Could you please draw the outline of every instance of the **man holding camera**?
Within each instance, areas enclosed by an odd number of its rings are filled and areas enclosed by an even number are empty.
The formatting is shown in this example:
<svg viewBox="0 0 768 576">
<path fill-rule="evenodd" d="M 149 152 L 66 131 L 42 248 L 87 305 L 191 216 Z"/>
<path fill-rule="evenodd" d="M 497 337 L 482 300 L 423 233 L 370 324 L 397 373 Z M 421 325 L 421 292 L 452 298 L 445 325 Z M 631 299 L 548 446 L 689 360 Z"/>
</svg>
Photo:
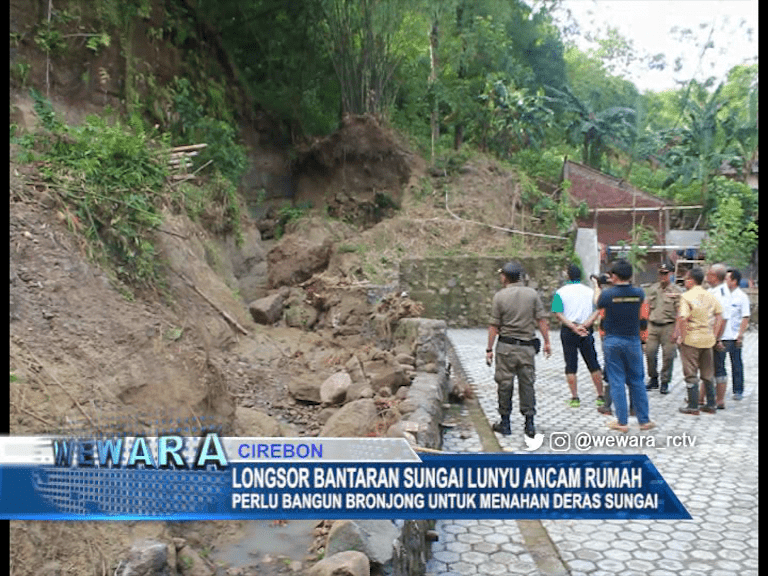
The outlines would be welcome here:
<svg viewBox="0 0 768 576">
<path fill-rule="evenodd" d="M 643 303 L 645 296 L 643 289 L 631 285 L 633 269 L 629 262 L 623 259 L 615 262 L 610 270 L 613 286 L 602 292 L 598 299 L 597 308 L 605 311 L 604 325 L 606 334 L 603 346 L 604 352 L 604 359 L 617 419 L 609 424 L 609 428 L 625 433 L 628 432 L 628 411 L 626 395 L 624 388 L 625 382 L 629 387 L 631 396 L 634 400 L 636 413 L 641 431 L 651 429 L 656 426 L 649 418 L 649 408 L 647 394 L 644 384 L 643 357 L 640 330 L 645 328 L 646 322 L 641 321 Z"/>
</svg>

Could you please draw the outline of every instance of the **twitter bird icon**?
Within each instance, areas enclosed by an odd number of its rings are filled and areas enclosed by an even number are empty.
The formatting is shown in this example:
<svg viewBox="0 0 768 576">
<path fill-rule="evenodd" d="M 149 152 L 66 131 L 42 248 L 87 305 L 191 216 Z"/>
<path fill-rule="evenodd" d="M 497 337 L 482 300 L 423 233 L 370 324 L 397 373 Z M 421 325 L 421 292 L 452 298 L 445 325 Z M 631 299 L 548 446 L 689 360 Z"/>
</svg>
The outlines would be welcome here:
<svg viewBox="0 0 768 576">
<path fill-rule="evenodd" d="M 524 435 L 524 438 L 526 446 L 525 451 L 534 451 L 541 447 L 543 443 L 544 438 L 544 434 L 538 433 L 532 438 L 527 435 Z"/>
</svg>

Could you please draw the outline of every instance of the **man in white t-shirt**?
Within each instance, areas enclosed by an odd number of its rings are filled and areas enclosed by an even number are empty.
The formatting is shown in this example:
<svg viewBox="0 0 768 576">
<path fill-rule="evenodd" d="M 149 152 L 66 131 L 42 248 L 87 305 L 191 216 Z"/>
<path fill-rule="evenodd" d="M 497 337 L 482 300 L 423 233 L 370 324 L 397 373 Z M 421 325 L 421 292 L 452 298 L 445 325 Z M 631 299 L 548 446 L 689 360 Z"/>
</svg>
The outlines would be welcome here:
<svg viewBox="0 0 768 576">
<path fill-rule="evenodd" d="M 730 292 L 725 282 L 725 278 L 727 270 L 724 264 L 718 263 L 711 265 L 706 274 L 706 280 L 710 287 L 709 291 L 719 302 L 723 310 L 723 330 L 727 329 L 728 319 L 727 312 L 730 300 Z M 715 372 L 716 400 L 718 409 L 723 409 L 727 384 L 727 375 L 725 364 L 726 352 L 724 346 L 720 343 L 721 335 L 715 334 L 717 341 L 713 349 L 713 356 Z M 700 389 L 699 399 L 703 400 L 705 396 L 704 384 L 702 383 Z"/>
<path fill-rule="evenodd" d="M 577 385 L 578 354 L 580 353 L 585 362 L 590 373 L 597 393 L 597 407 L 604 406 L 602 372 L 596 353 L 591 323 L 588 328 L 583 325 L 594 313 L 593 290 L 581 282 L 581 269 L 576 264 L 571 264 L 567 271 L 569 282 L 558 290 L 554 295 L 551 310 L 562 324 L 560 336 L 564 353 L 566 378 L 571 394 L 570 406 L 576 408 L 580 406 Z"/>
<path fill-rule="evenodd" d="M 744 382 L 744 375 L 742 355 L 743 336 L 749 325 L 750 313 L 750 305 L 748 296 L 743 292 L 739 286 L 742 277 L 739 270 L 732 268 L 727 271 L 726 278 L 726 284 L 730 292 L 730 300 L 728 308 L 723 311 L 728 320 L 726 327 L 720 339 L 726 353 L 730 356 L 733 387 L 733 400 L 741 400 L 743 396 Z"/>
</svg>

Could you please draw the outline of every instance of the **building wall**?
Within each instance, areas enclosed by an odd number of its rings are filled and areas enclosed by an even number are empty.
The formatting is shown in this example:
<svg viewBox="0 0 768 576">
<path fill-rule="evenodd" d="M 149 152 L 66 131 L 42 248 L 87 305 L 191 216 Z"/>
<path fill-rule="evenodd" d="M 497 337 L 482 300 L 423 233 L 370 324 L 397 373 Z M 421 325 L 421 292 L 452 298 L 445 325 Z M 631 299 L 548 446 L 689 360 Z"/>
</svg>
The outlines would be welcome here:
<svg viewBox="0 0 768 576">
<path fill-rule="evenodd" d="M 665 244 L 665 220 L 663 214 L 660 224 L 658 212 L 637 212 L 633 222 L 632 213 L 618 212 L 598 213 L 597 219 L 593 214 L 586 218 L 578 220 L 578 227 L 596 228 L 599 242 L 607 246 L 616 245 L 621 241 L 630 242 L 633 225 L 643 225 L 653 229 L 656 233 L 655 244 Z"/>
</svg>

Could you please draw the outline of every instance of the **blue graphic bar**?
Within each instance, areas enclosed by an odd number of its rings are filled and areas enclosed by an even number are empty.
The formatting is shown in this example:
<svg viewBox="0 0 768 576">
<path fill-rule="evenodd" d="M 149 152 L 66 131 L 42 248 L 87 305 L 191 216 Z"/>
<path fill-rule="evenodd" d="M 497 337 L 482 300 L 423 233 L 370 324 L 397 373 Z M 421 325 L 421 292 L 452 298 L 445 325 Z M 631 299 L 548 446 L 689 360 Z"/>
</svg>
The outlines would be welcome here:
<svg viewBox="0 0 768 576">
<path fill-rule="evenodd" d="M 0 519 L 71 520 L 213 520 L 236 519 L 612 519 L 688 519 L 692 518 L 646 455 L 530 454 L 480 454 L 423 455 L 420 461 L 389 462 L 373 461 L 328 462 L 308 461 L 228 462 L 226 466 L 210 466 L 205 469 L 132 467 L 87 467 L 17 464 L 0 464 Z"/>
</svg>

